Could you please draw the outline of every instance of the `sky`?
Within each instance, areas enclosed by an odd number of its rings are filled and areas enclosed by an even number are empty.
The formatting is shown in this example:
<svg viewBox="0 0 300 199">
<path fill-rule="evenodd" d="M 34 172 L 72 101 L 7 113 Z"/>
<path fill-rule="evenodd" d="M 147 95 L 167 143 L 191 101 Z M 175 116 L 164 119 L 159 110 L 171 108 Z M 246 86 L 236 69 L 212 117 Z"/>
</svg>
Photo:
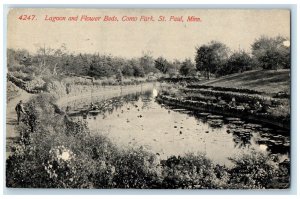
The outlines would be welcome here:
<svg viewBox="0 0 300 199">
<path fill-rule="evenodd" d="M 175 59 L 183 60 L 187 58 L 195 59 L 196 47 L 206 44 L 213 40 L 222 42 L 228 46 L 232 51 L 243 50 L 250 52 L 252 43 L 262 35 L 274 37 L 279 35 L 290 38 L 290 14 L 289 10 L 284 10 L 272 9 L 266 10 L 242 9 L 170 9 L 121 9 L 113 9 L 109 10 L 101 9 L 38 9 L 14 9 L 10 10 L 7 20 L 7 47 L 17 49 L 25 49 L 32 53 L 36 51 L 38 47 L 44 46 L 54 48 L 58 48 L 64 43 L 70 52 L 79 53 L 90 53 L 109 54 L 126 58 L 139 57 L 146 53 L 151 54 L 154 58 L 162 56 L 170 60 Z M 87 22 L 80 21 L 81 15 L 86 15 L 92 17 L 101 17 L 100 21 L 91 21 Z M 154 21 L 143 22 L 139 20 L 141 16 L 153 16 Z M 114 16 L 118 18 L 118 21 L 102 21 L 105 16 Z M 201 19 L 201 22 L 188 22 L 187 19 L 190 15 Z M 64 21 L 51 22 L 50 17 L 66 17 Z M 123 21 L 121 20 L 130 17 L 137 17 L 137 21 Z M 35 19 L 23 20 L 25 15 L 35 15 Z M 168 20 L 173 16 L 179 19 L 182 15 L 183 21 L 178 21 Z M 79 21 L 69 21 L 68 18 L 78 16 Z M 158 20 L 160 16 L 164 16 L 166 20 L 162 22 Z"/>
</svg>

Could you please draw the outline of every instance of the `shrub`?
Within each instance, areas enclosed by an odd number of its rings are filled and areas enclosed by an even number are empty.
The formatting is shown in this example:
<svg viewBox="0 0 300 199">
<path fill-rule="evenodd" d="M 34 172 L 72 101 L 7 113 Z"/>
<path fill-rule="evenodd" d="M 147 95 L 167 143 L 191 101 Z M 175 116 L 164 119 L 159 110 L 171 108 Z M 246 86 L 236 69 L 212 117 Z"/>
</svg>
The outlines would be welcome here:
<svg viewBox="0 0 300 199">
<path fill-rule="evenodd" d="M 277 165 L 267 156 L 255 153 L 249 154 L 239 158 L 233 159 L 235 166 L 231 169 L 217 165 L 203 155 L 188 154 L 176 157 L 171 157 L 162 161 L 159 156 L 142 148 L 130 148 L 123 150 L 117 147 L 106 137 L 100 133 L 91 135 L 85 122 L 79 121 L 73 121 L 61 112 L 57 111 L 54 97 L 48 94 L 43 94 L 32 98 L 25 106 L 28 113 L 18 127 L 18 131 L 25 136 L 13 147 L 12 154 L 6 161 L 6 187 L 23 188 L 142 188 L 220 188 L 269 188 L 274 178 L 274 174 L 278 173 Z"/>
<path fill-rule="evenodd" d="M 14 84 L 10 81 L 7 81 L 7 102 L 9 102 L 17 96 L 20 95 L 20 89 Z"/>
<path fill-rule="evenodd" d="M 9 73 L 7 75 L 7 79 L 12 82 L 17 86 L 30 93 L 40 93 L 40 92 L 45 90 L 45 83 L 42 79 L 38 77 L 28 76 L 23 76 L 24 80 L 18 78 Z"/>
<path fill-rule="evenodd" d="M 218 188 L 222 188 L 223 183 L 217 184 L 221 186 L 216 187 L 216 182 L 222 180 L 226 183 L 227 179 L 226 174 L 222 175 L 216 176 L 214 171 L 215 165 L 207 158 L 203 155 L 188 154 L 182 157 L 175 157 L 175 156 L 168 158 L 165 162 L 163 173 L 164 179 L 162 183 L 162 188 Z"/>
<path fill-rule="evenodd" d="M 114 178 L 115 183 L 117 188 L 160 188 L 160 182 L 162 181 L 161 176 L 161 172 L 160 163 L 155 155 L 142 149 L 132 149 L 122 152 L 116 159 L 115 166 L 116 164 L 116 174 Z"/>
<path fill-rule="evenodd" d="M 261 103 L 259 104 L 266 105 L 279 106 L 282 102 L 278 99 L 273 98 L 256 94 L 250 94 L 237 92 L 227 91 L 212 90 L 202 89 L 187 89 L 189 88 L 183 90 L 186 93 L 200 93 L 204 95 L 219 97 L 220 97 L 225 100 L 230 101 L 234 97 L 238 102 L 242 103 L 246 103 L 255 104 L 257 101 Z"/>
<path fill-rule="evenodd" d="M 230 178 L 230 185 L 234 188 L 245 188 L 258 189 L 267 188 L 272 181 L 273 181 L 277 174 L 278 169 L 278 165 L 272 160 L 270 154 L 259 153 L 254 151 L 250 151 L 252 152 L 248 154 L 246 153 L 240 157 L 232 158 L 231 159 L 235 165 L 229 172 L 231 177 Z"/>
</svg>

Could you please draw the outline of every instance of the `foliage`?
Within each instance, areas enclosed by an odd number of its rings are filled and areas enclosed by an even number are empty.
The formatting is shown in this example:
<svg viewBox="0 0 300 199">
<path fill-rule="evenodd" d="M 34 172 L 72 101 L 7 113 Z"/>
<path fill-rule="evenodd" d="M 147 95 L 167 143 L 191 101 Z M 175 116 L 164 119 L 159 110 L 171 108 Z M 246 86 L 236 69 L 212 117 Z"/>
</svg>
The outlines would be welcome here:
<svg viewBox="0 0 300 199">
<path fill-rule="evenodd" d="M 128 77 L 133 76 L 134 76 L 134 70 L 132 65 L 128 62 L 129 63 L 125 63 L 124 68 L 123 66 L 122 73 L 123 75 Z"/>
<path fill-rule="evenodd" d="M 162 57 L 158 57 L 155 61 L 155 67 L 164 74 L 168 74 L 172 75 L 176 74 L 176 69 L 174 65 L 164 58 Z"/>
<path fill-rule="evenodd" d="M 128 62 L 131 64 L 133 71 L 133 76 L 138 77 L 144 77 L 145 75 L 145 73 L 143 67 L 140 67 L 139 62 L 140 61 L 136 59 L 132 59 Z"/>
<path fill-rule="evenodd" d="M 230 175 L 231 173 L 231 178 L 229 182 L 232 186 L 232 188 L 244 188 L 259 189 L 268 187 L 271 182 L 271 180 L 275 178 L 278 173 L 278 164 L 271 159 L 272 157 L 268 154 L 260 153 L 254 152 L 256 151 L 252 151 L 248 154 L 244 154 L 243 156 L 234 158 L 231 159 L 236 166 L 229 171 Z"/>
<path fill-rule="evenodd" d="M 261 94 L 263 93 L 255 90 L 247 89 L 237 88 L 231 87 L 233 88 L 227 87 L 223 87 L 213 86 L 198 84 L 190 84 L 186 86 L 187 88 L 198 89 L 209 89 L 219 91 L 226 91 L 235 92 L 251 94 Z"/>
<path fill-rule="evenodd" d="M 198 189 L 203 188 L 272 188 L 272 183 L 279 174 L 285 179 L 289 176 L 288 172 L 280 173 L 282 171 L 288 171 L 288 167 L 277 167 L 277 163 L 267 156 L 263 154 L 252 153 L 233 159 L 235 166 L 232 168 L 216 165 L 203 154 L 187 154 L 183 156 L 173 156 L 161 161 L 159 155 L 142 148 L 130 148 L 123 150 L 117 147 L 101 134 L 91 136 L 85 122 L 73 121 L 55 108 L 55 100 L 53 96 L 44 94 L 31 99 L 25 107 L 29 116 L 24 118 L 18 129 L 21 134 L 27 132 L 28 136 L 16 143 L 6 163 L 6 183 L 7 187 L 32 188 L 168 188 Z M 33 117 L 35 122 L 30 122 Z"/>
<path fill-rule="evenodd" d="M 92 76 L 93 77 L 111 77 L 114 73 L 113 69 L 114 69 L 112 62 L 112 58 L 111 56 L 107 56 L 103 55 L 105 56 L 93 56 L 92 60 L 91 61 L 89 70 L 88 75 Z"/>
<path fill-rule="evenodd" d="M 123 75 L 121 70 L 120 69 L 116 75 L 116 80 L 121 84 L 123 84 Z"/>
<path fill-rule="evenodd" d="M 7 83 L 7 91 L 6 95 L 8 104 L 12 99 L 13 99 L 20 95 L 20 91 L 21 91 L 16 85 L 9 81 Z"/>
<path fill-rule="evenodd" d="M 139 60 L 140 64 L 143 69 L 145 73 L 145 74 L 154 73 L 158 72 L 158 71 L 155 67 L 155 62 L 153 57 L 149 54 L 144 54 Z"/>
<path fill-rule="evenodd" d="M 188 93 L 185 89 L 183 94 L 179 93 L 175 91 L 170 92 L 168 91 L 163 92 L 162 94 L 158 96 L 157 100 L 165 104 L 169 104 L 173 106 L 182 107 L 192 110 L 197 111 L 201 111 L 210 112 L 218 114 L 224 114 L 224 113 L 228 116 L 236 117 L 237 115 L 241 118 L 249 120 L 259 121 L 263 121 L 266 123 L 275 124 L 289 129 L 290 123 L 290 114 L 285 111 L 275 112 L 272 111 L 273 109 L 269 110 L 267 104 L 261 103 L 263 105 L 259 111 L 254 104 L 260 98 L 247 98 L 247 94 L 239 95 L 240 96 L 230 94 L 212 95 L 207 95 L 208 93 L 212 93 L 217 91 L 213 91 L 198 92 L 202 95 L 197 96 L 195 92 Z M 230 102 L 233 97 L 235 97 L 237 104 L 241 104 L 241 106 L 229 106 Z M 218 104 L 218 100 L 213 100 L 220 96 L 223 100 L 228 101 L 224 104 Z M 211 97 L 211 100 L 208 100 L 208 97 Z M 274 109 L 275 110 L 282 110 L 280 109 Z"/>
<path fill-rule="evenodd" d="M 162 180 L 160 162 L 157 156 L 152 153 L 140 148 L 138 149 L 131 149 L 127 151 L 122 152 L 116 159 L 115 166 L 116 164 L 116 174 L 114 178 L 115 183 L 117 188 L 160 188 L 160 184 Z"/>
<path fill-rule="evenodd" d="M 26 76 L 23 78 L 30 78 L 30 75 L 43 77 L 54 79 L 58 76 L 64 75 L 73 76 L 90 76 L 99 79 L 114 77 L 118 76 L 120 71 L 122 71 L 122 75 L 129 77 L 143 77 L 149 74 L 159 72 L 155 67 L 154 60 L 151 55 L 145 54 L 139 58 L 127 59 L 110 55 L 88 54 L 76 54 L 70 53 L 65 44 L 62 44 L 62 46 L 56 49 L 43 46 L 38 48 L 36 53 L 32 54 L 25 50 L 20 50 L 8 49 L 8 70 L 11 72 L 22 72 Z"/>
<path fill-rule="evenodd" d="M 195 66 L 190 59 L 186 59 L 181 65 L 180 69 L 179 71 L 181 75 L 188 76 L 195 75 L 196 71 L 196 67 Z"/>
<path fill-rule="evenodd" d="M 251 47 L 252 47 L 252 52 L 254 59 L 258 65 L 264 69 L 273 69 L 286 68 L 290 68 L 291 63 L 290 50 L 288 39 L 281 36 L 275 37 L 276 38 L 271 38 L 264 36 L 263 36 L 258 39 L 255 40 Z"/>
<path fill-rule="evenodd" d="M 200 89 L 202 88 L 198 89 L 184 89 L 184 92 L 189 93 L 200 93 L 206 95 L 218 97 L 220 97 L 225 100 L 230 101 L 233 97 L 238 101 L 242 103 L 249 103 L 254 104 L 257 102 L 258 102 L 263 105 L 271 105 L 276 106 L 281 104 L 282 102 L 281 100 L 257 94 L 251 94 L 240 92 L 229 91 L 215 90 Z"/>
<path fill-rule="evenodd" d="M 211 41 L 210 43 L 206 45 L 206 44 L 199 47 L 198 46 L 196 56 L 195 58 L 197 70 L 203 73 L 206 78 L 209 79 L 211 73 L 215 74 L 216 72 L 220 71 L 226 62 L 228 58 L 228 51 L 229 51 L 228 47 L 224 44 L 220 42 L 216 41 Z"/>
<path fill-rule="evenodd" d="M 246 52 L 242 51 L 243 52 L 236 52 L 231 55 L 230 56 L 223 68 L 218 71 L 218 75 L 222 76 L 225 75 L 241 72 L 247 71 L 252 69 L 251 64 L 252 66 L 252 58 Z"/>
<path fill-rule="evenodd" d="M 203 155 L 188 154 L 183 157 L 179 157 L 173 156 L 167 159 L 164 164 L 164 168 L 163 173 L 164 179 L 162 183 L 162 188 L 188 188 L 192 189 L 199 188 L 221 188 L 226 185 L 227 177 L 226 171 L 217 177 L 215 170 L 217 167 L 208 159 Z M 223 180 L 223 183 L 219 182 Z"/>
<path fill-rule="evenodd" d="M 9 73 L 7 75 L 8 80 L 13 83 L 20 88 L 21 88 L 26 91 L 30 93 L 38 93 L 45 89 L 45 82 L 40 78 L 32 78 L 34 77 L 29 78 L 28 77 L 23 78 L 24 80 L 17 78 Z"/>
<path fill-rule="evenodd" d="M 7 60 L 8 66 L 9 68 L 13 68 L 15 66 L 20 65 L 18 66 L 22 65 L 26 66 L 30 65 L 31 59 L 27 50 L 23 49 L 15 50 L 11 49 L 7 49 Z"/>
</svg>

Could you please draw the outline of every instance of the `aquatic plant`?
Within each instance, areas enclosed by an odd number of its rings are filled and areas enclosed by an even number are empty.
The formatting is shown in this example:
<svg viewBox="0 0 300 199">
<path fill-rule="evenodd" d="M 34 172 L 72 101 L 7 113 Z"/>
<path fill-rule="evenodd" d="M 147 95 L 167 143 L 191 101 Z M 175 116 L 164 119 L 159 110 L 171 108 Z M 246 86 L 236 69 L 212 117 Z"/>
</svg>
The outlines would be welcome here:
<svg viewBox="0 0 300 199">
<path fill-rule="evenodd" d="M 76 122 L 69 119 L 62 113 L 55 112 L 54 100 L 51 96 L 41 95 L 30 100 L 25 106 L 35 118 L 33 132 L 27 118 L 24 118 L 24 123 L 19 126 L 19 131 L 30 133 L 26 142 L 20 140 L 14 146 L 11 154 L 6 161 L 6 186 L 17 188 L 135 188 L 146 189 L 160 188 L 173 189 L 177 188 L 188 189 L 202 189 L 255 188 L 277 188 L 276 180 L 281 179 L 285 185 L 289 186 L 289 163 L 278 166 L 280 162 L 272 159 L 265 155 L 257 153 L 248 154 L 233 160 L 236 166 L 229 168 L 215 164 L 203 154 L 187 154 L 180 157 L 173 156 L 163 160 L 156 154 L 143 148 L 137 148 L 121 149 L 113 144 L 108 138 L 102 135 L 91 135 L 86 125 L 82 122 Z"/>
</svg>

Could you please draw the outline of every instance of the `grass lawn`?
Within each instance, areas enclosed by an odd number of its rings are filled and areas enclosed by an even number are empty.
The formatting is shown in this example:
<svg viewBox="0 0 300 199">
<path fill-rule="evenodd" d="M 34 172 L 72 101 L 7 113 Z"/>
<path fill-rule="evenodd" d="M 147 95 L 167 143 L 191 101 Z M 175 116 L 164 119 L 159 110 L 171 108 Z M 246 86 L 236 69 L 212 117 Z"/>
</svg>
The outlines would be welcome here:
<svg viewBox="0 0 300 199">
<path fill-rule="evenodd" d="M 230 75 L 226 76 L 206 82 L 204 85 L 223 87 L 235 88 L 248 89 L 259 91 L 268 94 L 272 94 L 277 93 L 281 91 L 285 92 L 290 93 L 290 83 L 291 79 L 290 74 L 290 69 L 283 69 L 281 70 L 258 70 L 245 72 L 243 73 Z"/>
</svg>

